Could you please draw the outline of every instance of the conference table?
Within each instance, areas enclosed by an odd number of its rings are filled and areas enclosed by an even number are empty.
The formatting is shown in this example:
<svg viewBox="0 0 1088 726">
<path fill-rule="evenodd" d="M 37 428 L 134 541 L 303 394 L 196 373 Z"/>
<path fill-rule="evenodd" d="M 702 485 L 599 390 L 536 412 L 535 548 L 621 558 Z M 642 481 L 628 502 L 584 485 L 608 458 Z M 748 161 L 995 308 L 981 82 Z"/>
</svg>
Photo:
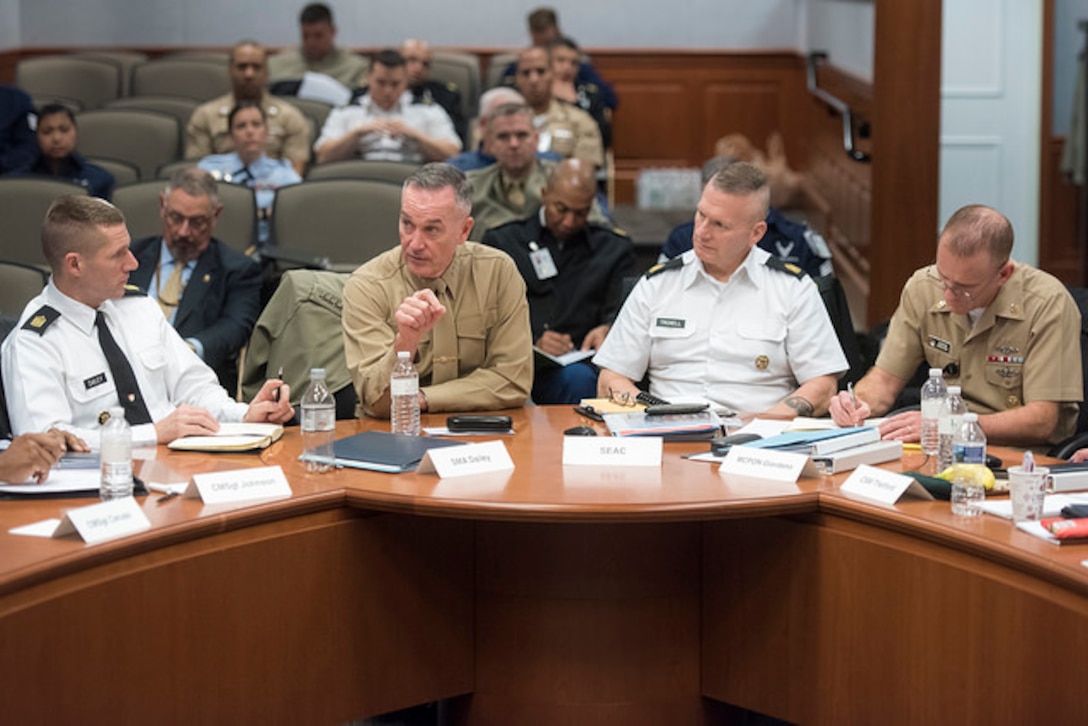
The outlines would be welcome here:
<svg viewBox="0 0 1088 726">
<path fill-rule="evenodd" d="M 662 467 L 562 466 L 563 430 L 586 422 L 568 407 L 529 407 L 511 412 L 517 433 L 473 438 L 472 442 L 502 440 L 516 466 L 512 472 L 455 478 L 342 469 L 318 475 L 301 467 L 298 429 L 257 454 L 194 454 L 156 448 L 138 468 L 146 481 L 181 482 L 198 473 L 256 466 L 281 466 L 293 490 L 289 498 L 213 505 L 182 497 L 160 503 L 156 494 L 136 499 L 153 526 L 143 532 L 90 546 L 73 536 L 53 539 L 12 535 L 9 530 L 93 502 L 86 499 L 0 500 L 0 719 L 7 723 L 339 723 L 446 698 L 451 722 L 478 724 L 709 724 L 729 722 L 728 703 L 797 723 L 1086 723 L 1088 702 L 1078 690 L 1088 681 L 1088 567 L 1088 546 L 1047 544 L 994 517 L 955 518 L 947 502 L 910 500 L 886 506 L 839 492 L 844 475 L 801 479 L 795 484 L 721 476 L 715 464 L 681 458 L 706 448 L 704 443 L 665 443 Z M 338 437 L 389 425 L 386 421 L 338 421 Z M 907 455 L 892 470 L 917 468 L 921 455 Z M 444 417 L 424 415 L 424 426 L 444 423 Z"/>
</svg>

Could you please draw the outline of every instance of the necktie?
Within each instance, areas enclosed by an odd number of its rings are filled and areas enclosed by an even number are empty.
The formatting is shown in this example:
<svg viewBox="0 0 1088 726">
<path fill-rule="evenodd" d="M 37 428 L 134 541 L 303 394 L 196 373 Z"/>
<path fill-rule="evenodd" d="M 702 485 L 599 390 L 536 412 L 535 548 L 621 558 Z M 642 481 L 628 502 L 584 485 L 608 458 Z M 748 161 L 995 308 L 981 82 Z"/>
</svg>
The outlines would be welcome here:
<svg viewBox="0 0 1088 726">
<path fill-rule="evenodd" d="M 176 261 L 173 270 L 165 282 L 158 291 L 158 303 L 163 311 L 168 320 L 179 304 L 183 289 L 182 274 L 186 265 Z"/>
<path fill-rule="evenodd" d="M 132 425 L 151 423 L 152 420 L 139 389 L 132 367 L 110 332 L 102 312 L 97 311 L 95 320 L 100 346 L 107 360 L 120 403 L 125 411 L 125 419 Z"/>
<path fill-rule="evenodd" d="M 526 202 L 525 185 L 520 182 L 513 182 L 508 191 L 508 200 L 511 206 L 519 210 L 523 208 Z"/>
<path fill-rule="evenodd" d="M 435 286 L 435 293 L 439 300 L 446 307 L 446 312 L 436 323 L 432 330 L 433 342 L 433 359 L 432 384 L 437 384 L 456 379 L 458 375 L 458 357 L 457 336 L 451 297 L 445 283 L 439 279 Z"/>
</svg>

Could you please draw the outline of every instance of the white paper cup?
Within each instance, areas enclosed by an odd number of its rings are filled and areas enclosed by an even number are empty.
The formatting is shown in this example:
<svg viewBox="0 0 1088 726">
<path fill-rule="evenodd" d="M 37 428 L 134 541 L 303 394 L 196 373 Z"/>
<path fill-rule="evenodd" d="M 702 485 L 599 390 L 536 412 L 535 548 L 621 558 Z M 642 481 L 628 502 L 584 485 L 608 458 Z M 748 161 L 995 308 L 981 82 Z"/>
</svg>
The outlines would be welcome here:
<svg viewBox="0 0 1088 726">
<path fill-rule="evenodd" d="M 1024 471 L 1022 467 L 1008 467 L 1009 488 L 1014 522 L 1032 521 L 1040 519 L 1042 515 L 1046 487 L 1049 477 L 1049 468 L 1036 466 L 1031 472 Z"/>
</svg>

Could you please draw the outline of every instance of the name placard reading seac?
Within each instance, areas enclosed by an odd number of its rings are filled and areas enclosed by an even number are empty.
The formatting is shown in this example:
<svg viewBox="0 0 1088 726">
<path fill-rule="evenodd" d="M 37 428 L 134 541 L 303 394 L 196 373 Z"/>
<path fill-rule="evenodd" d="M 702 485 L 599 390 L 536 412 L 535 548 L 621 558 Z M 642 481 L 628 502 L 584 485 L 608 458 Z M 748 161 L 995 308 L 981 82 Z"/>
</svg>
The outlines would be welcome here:
<svg viewBox="0 0 1088 726">
<path fill-rule="evenodd" d="M 920 483 L 910 477 L 863 464 L 857 467 L 841 486 L 839 491 L 887 504 L 894 504 L 906 493 L 918 498 L 932 500 L 933 498 Z"/>
<path fill-rule="evenodd" d="M 201 499 L 205 504 L 211 504 L 244 501 L 254 499 L 265 499 L 289 497 L 292 492 L 280 466 L 272 466 L 199 474 L 195 474 L 192 481 L 185 490 L 184 497 Z"/>
<path fill-rule="evenodd" d="M 55 538 L 64 536 L 74 531 L 88 544 L 92 544 L 148 529 L 152 526 L 133 496 L 117 499 L 74 509 L 68 510 L 52 535 Z"/>
<path fill-rule="evenodd" d="M 785 482 L 796 483 L 809 457 L 805 454 L 741 446 L 733 446 L 718 469 L 721 476 L 734 475 L 766 479 Z"/>
<path fill-rule="evenodd" d="M 663 439 L 659 437 L 602 437 L 564 436 L 562 465 L 613 466 L 639 466 L 643 467 L 660 466 L 662 459 Z"/>
<path fill-rule="evenodd" d="M 514 470 L 515 466 L 502 440 L 485 442 L 452 447 L 434 448 L 427 451 L 417 469 L 417 473 L 436 473 L 442 478 L 454 477 L 482 473 Z"/>
</svg>

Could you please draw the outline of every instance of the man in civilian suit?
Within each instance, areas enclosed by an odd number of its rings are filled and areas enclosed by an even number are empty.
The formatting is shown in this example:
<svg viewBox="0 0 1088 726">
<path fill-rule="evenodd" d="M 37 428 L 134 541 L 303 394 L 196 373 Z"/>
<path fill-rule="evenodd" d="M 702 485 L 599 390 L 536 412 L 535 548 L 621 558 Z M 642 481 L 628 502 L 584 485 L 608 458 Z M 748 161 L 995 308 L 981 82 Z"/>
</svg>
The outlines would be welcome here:
<svg viewBox="0 0 1088 726">
<path fill-rule="evenodd" d="M 260 310 L 261 273 L 256 262 L 213 237 L 216 221 L 222 209 L 214 178 L 202 169 L 185 168 L 174 175 L 159 199 L 164 234 L 133 241 L 131 249 L 140 266 L 131 275 L 130 281 L 156 299 L 173 326 L 199 357 L 216 372 L 222 385 L 232 392 L 237 384 L 237 355 L 252 331 Z"/>
</svg>

